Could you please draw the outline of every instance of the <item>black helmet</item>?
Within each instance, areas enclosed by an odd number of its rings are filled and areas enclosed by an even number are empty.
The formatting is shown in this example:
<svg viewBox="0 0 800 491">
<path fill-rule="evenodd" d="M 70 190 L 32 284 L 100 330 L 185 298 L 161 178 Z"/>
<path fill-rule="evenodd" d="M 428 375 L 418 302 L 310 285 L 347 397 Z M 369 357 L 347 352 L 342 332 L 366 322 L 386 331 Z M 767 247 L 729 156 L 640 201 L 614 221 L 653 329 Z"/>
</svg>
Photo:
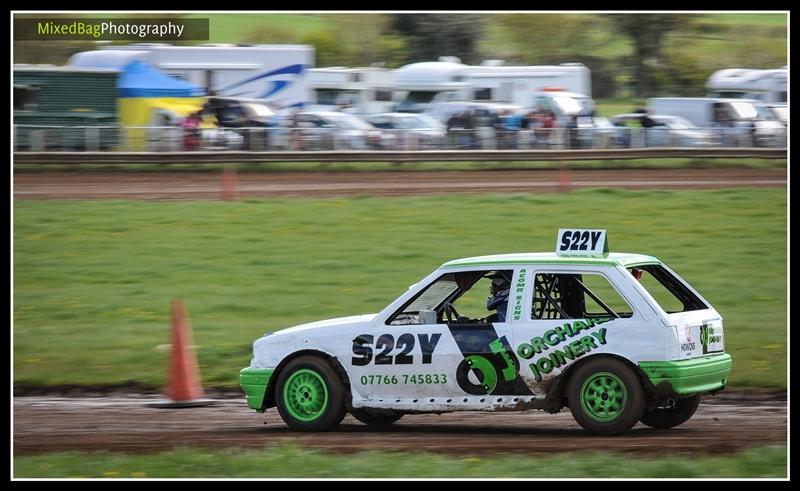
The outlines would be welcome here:
<svg viewBox="0 0 800 491">
<path fill-rule="evenodd" d="M 487 300 L 487 309 L 494 310 L 503 303 L 508 301 L 511 281 L 503 272 L 497 272 L 488 276 L 492 281 L 490 288 L 490 294 Z"/>
</svg>

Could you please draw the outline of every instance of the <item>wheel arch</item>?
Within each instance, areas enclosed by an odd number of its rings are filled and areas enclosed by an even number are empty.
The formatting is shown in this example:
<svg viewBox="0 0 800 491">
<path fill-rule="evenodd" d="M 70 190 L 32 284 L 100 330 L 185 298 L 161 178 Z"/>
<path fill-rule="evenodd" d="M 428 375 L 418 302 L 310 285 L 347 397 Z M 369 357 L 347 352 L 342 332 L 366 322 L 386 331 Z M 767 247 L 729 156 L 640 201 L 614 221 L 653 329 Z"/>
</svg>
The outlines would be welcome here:
<svg viewBox="0 0 800 491">
<path fill-rule="evenodd" d="M 349 375 L 343 366 L 335 356 L 329 353 L 316 349 L 304 349 L 292 353 L 283 358 L 274 370 L 266 388 L 264 400 L 262 404 L 262 410 L 275 407 L 276 403 L 275 395 L 276 383 L 280 373 L 285 367 L 289 363 L 293 360 L 303 356 L 315 356 L 323 359 L 331 365 L 339 376 L 343 385 L 345 386 L 346 394 L 345 400 L 349 401 L 351 392 L 350 389 Z"/>
<path fill-rule="evenodd" d="M 647 397 L 652 393 L 652 385 L 649 380 L 637 364 L 625 357 L 618 354 L 610 353 L 598 353 L 581 359 L 567 367 L 564 371 L 559 374 L 555 389 L 549 393 L 556 394 L 562 407 L 566 406 L 568 385 L 569 380 L 577 369 L 592 361 L 605 358 L 617 360 L 628 366 L 638 378 Z"/>
</svg>

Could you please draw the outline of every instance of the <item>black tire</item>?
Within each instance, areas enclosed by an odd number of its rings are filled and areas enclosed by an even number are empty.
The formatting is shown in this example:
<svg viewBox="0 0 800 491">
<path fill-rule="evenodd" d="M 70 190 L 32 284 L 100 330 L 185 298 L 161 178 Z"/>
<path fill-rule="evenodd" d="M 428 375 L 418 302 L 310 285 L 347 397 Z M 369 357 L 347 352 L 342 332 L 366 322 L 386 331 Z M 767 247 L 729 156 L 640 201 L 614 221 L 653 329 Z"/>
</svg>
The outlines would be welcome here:
<svg viewBox="0 0 800 491">
<path fill-rule="evenodd" d="M 291 361 L 281 370 L 276 381 L 275 401 L 280 415 L 289 428 L 299 431 L 327 431 L 336 427 L 345 416 L 345 390 L 339 375 L 328 362 L 318 356 L 302 356 Z"/>
<path fill-rule="evenodd" d="M 645 409 L 645 397 L 641 382 L 637 374 L 622 361 L 604 357 L 591 360 L 576 369 L 569 379 L 567 394 L 570 411 L 577 422 L 590 434 L 603 435 L 612 435 L 624 432 L 631 428 L 640 420 Z"/>
<path fill-rule="evenodd" d="M 670 407 L 657 407 L 649 411 L 645 411 L 640 421 L 650 427 L 661 429 L 671 428 L 682 424 L 692 417 L 699 405 L 701 398 L 701 394 L 677 400 L 674 405 Z"/>
<path fill-rule="evenodd" d="M 353 408 L 350 412 L 358 421 L 371 426 L 387 426 L 397 421 L 403 417 L 404 413 L 388 410 L 373 410 L 358 408 Z"/>
</svg>

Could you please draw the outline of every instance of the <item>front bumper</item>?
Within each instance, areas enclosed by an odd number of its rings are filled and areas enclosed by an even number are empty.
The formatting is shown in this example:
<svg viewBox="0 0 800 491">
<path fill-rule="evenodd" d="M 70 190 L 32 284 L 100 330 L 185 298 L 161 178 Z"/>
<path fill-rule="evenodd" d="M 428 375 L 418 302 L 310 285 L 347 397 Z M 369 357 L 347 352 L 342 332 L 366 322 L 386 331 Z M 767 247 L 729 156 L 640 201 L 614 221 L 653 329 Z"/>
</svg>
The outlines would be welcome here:
<svg viewBox="0 0 800 491">
<path fill-rule="evenodd" d="M 685 396 L 714 391 L 724 388 L 732 366 L 731 356 L 725 353 L 686 360 L 661 362 L 639 362 L 640 367 L 653 385 L 657 386 L 663 382 L 667 382 L 678 396 Z"/>
<path fill-rule="evenodd" d="M 263 405 L 266 392 L 270 379 L 275 369 L 256 369 L 247 367 L 240 370 L 240 384 L 246 395 L 247 401 L 249 407 L 258 411 L 263 411 Z"/>
</svg>

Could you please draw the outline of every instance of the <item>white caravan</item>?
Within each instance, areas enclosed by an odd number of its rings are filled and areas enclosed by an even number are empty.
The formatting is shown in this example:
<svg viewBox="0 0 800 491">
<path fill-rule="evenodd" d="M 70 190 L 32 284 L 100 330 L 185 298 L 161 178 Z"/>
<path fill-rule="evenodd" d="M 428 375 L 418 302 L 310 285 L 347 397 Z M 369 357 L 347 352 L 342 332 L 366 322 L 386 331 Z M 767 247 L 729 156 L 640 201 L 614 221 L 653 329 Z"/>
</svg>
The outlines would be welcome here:
<svg viewBox="0 0 800 491">
<path fill-rule="evenodd" d="M 370 114 L 391 112 L 393 108 L 392 95 L 393 71 L 378 67 L 347 68 L 343 67 L 310 68 L 307 74 L 307 82 L 312 95 L 312 105 L 321 110 L 331 110 L 335 108 L 357 114 Z"/>
<path fill-rule="evenodd" d="M 765 103 L 787 103 L 787 67 L 778 69 L 725 69 L 714 72 L 707 81 L 708 97 L 755 99 Z"/>
<path fill-rule="evenodd" d="M 276 108 L 301 107 L 311 102 L 311 95 L 306 81 L 308 69 L 314 64 L 314 51 L 312 46 L 300 45 L 258 45 L 245 47 L 232 45 L 173 46 L 165 43 L 141 43 L 78 53 L 69 58 L 68 65 L 75 67 L 108 67 L 119 68 L 134 60 L 140 60 L 148 63 L 168 74 L 207 88 L 218 96 L 261 99 Z"/>
<path fill-rule="evenodd" d="M 463 65 L 457 57 L 442 57 L 436 62 L 425 62 L 409 64 L 395 70 L 395 90 L 405 93 L 404 98 L 397 107 L 400 112 L 421 112 L 429 102 L 464 101 L 503 102 L 525 107 L 532 105 L 534 93 L 549 88 L 559 88 L 567 91 L 590 95 L 591 91 L 590 69 L 579 63 L 568 63 L 552 66 L 506 66 L 502 60 L 486 60 L 479 66 Z"/>
</svg>

